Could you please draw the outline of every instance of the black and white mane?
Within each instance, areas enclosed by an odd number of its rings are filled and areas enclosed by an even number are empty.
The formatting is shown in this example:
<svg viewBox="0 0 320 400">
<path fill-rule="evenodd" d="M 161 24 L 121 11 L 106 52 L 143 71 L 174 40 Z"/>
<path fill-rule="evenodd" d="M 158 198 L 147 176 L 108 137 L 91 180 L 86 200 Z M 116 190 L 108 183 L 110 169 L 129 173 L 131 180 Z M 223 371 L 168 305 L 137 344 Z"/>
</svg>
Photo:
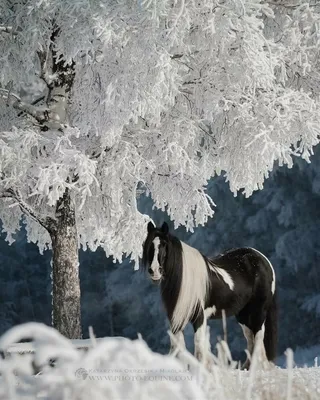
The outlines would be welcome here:
<svg viewBox="0 0 320 400">
<path fill-rule="evenodd" d="M 172 344 L 172 349 L 178 344 L 184 346 L 183 331 L 188 322 L 192 323 L 195 333 L 195 355 L 200 361 L 203 357 L 206 322 L 208 318 L 222 318 L 223 309 L 227 317 L 234 315 L 241 326 L 247 340 L 248 350 L 251 356 L 259 338 L 262 344 L 262 356 L 264 360 L 273 360 L 276 354 L 277 332 L 276 279 L 273 268 L 269 260 L 257 250 L 250 248 L 242 248 L 231 250 L 214 258 L 209 258 L 203 255 L 196 249 L 184 243 L 169 233 L 168 225 L 164 223 L 161 228 L 157 228 L 150 222 L 148 226 L 148 233 L 143 248 L 143 263 L 153 281 L 160 283 L 162 298 L 175 340 Z M 249 366 L 249 358 L 244 366 Z"/>
</svg>

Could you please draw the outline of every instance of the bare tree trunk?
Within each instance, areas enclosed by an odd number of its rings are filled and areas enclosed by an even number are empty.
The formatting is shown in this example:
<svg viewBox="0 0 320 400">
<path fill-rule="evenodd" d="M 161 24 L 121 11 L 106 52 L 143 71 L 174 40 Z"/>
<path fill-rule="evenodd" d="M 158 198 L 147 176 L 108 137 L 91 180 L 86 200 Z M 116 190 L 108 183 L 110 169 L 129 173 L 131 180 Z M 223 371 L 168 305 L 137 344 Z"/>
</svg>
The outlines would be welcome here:
<svg viewBox="0 0 320 400">
<path fill-rule="evenodd" d="M 53 326 L 63 335 L 71 339 L 82 338 L 81 327 L 80 286 L 79 271 L 78 245 L 74 206 L 67 189 L 62 198 L 57 202 L 56 213 L 57 223 L 55 229 L 50 233 L 52 242 L 53 256 L 53 274 L 52 278 L 53 292 Z"/>
</svg>

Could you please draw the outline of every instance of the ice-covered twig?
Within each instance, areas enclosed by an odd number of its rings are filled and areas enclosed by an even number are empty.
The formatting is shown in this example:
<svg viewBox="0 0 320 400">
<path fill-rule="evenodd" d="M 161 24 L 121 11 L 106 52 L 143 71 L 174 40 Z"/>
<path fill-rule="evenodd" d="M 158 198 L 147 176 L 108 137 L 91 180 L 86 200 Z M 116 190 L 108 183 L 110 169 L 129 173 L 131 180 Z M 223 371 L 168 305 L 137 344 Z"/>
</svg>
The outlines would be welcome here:
<svg viewBox="0 0 320 400">
<path fill-rule="evenodd" d="M 53 88 L 55 80 L 56 80 L 54 75 L 49 73 L 48 68 L 48 58 L 50 50 L 49 47 L 44 51 L 39 51 L 37 52 L 40 63 L 40 73 L 39 77 L 44 81 L 49 89 L 50 90 Z"/>
<path fill-rule="evenodd" d="M 287 358 L 287 365 L 288 375 L 287 390 L 287 394 L 286 398 L 287 400 L 291 400 L 292 398 L 292 391 L 293 373 L 293 367 L 294 363 L 293 356 L 293 352 L 291 349 L 287 349 L 285 353 Z"/>
<path fill-rule="evenodd" d="M 0 26 L 0 32 L 8 33 L 12 34 L 10 33 L 14 33 L 13 30 L 14 29 L 10 26 Z"/>
<path fill-rule="evenodd" d="M 39 123 L 43 124 L 44 122 L 48 120 L 48 112 L 45 110 L 41 109 L 41 110 L 33 105 L 23 102 L 19 96 L 6 89 L 0 88 L 0 97 L 1 97 L 6 100 L 14 108 L 20 111 L 22 111 L 26 113 L 36 119 Z"/>
<path fill-rule="evenodd" d="M 23 200 L 21 193 L 17 190 L 16 190 L 9 188 L 2 192 L 0 192 L 0 198 L 12 198 L 17 201 L 18 204 L 21 210 L 35 220 L 40 224 L 47 230 L 50 232 L 54 230 L 55 230 L 56 221 L 51 217 L 45 217 L 38 213 L 27 203 Z"/>
</svg>

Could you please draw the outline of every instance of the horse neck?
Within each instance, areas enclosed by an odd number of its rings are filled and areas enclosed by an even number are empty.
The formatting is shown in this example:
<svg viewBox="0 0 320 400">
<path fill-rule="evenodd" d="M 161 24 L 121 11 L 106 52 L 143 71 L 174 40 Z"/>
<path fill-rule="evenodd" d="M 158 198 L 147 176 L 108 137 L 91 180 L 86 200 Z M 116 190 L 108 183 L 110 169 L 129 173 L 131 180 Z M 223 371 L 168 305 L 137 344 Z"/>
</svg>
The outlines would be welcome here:
<svg viewBox="0 0 320 400">
<path fill-rule="evenodd" d="M 171 237 L 168 243 L 167 256 L 164 268 L 165 275 L 164 279 L 161 283 L 161 289 L 162 299 L 164 303 L 169 319 L 171 319 L 176 304 L 179 296 L 182 279 L 182 246 L 180 241 L 176 237 Z"/>
<path fill-rule="evenodd" d="M 167 260 L 170 265 L 167 266 L 169 271 L 167 283 L 164 280 L 164 285 L 163 297 L 169 316 L 173 330 L 183 329 L 193 316 L 200 311 L 200 307 L 204 307 L 205 300 L 207 296 L 209 285 L 209 279 L 207 265 L 206 261 L 198 250 L 180 241 L 171 249 L 171 253 Z"/>
</svg>

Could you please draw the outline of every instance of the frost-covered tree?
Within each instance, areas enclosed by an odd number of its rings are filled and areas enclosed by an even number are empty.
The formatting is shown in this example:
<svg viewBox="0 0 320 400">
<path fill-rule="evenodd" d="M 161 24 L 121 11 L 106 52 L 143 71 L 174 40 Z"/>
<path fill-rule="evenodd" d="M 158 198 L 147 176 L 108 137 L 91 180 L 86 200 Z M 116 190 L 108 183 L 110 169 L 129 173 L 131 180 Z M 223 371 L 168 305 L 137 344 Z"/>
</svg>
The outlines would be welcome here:
<svg viewBox="0 0 320 400">
<path fill-rule="evenodd" d="M 242 190 L 248 196 L 261 187 L 275 161 L 291 166 L 293 154 L 308 159 L 319 139 L 320 116 L 318 94 L 319 16 L 317 8 L 312 2 L 243 0 L 202 0 L 96 1 L 82 0 L 0 0 L 0 155 L 0 216 L 10 242 L 23 213 L 29 240 L 38 244 L 40 250 L 53 246 L 53 324 L 68 337 L 80 337 L 80 296 L 78 270 L 78 246 L 95 250 L 99 245 L 117 261 L 125 254 L 138 261 L 148 217 L 139 213 L 136 200 L 141 190 L 151 195 L 156 207 L 166 210 L 177 226 L 184 225 L 189 229 L 206 222 L 213 214 L 212 201 L 205 191 L 207 180 L 224 171 L 233 193 Z"/>
</svg>

